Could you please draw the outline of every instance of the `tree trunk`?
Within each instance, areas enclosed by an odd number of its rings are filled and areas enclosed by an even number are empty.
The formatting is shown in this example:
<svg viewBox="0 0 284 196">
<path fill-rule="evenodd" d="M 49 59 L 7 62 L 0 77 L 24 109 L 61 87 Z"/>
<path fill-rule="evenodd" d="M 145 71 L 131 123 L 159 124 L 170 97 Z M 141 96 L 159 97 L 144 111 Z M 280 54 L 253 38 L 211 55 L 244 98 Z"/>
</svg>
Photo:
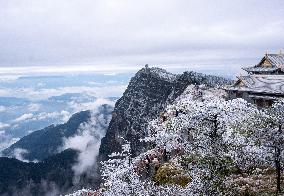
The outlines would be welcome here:
<svg viewBox="0 0 284 196">
<path fill-rule="evenodd" d="M 276 155 L 275 160 L 276 171 L 277 181 L 277 192 L 280 193 L 281 191 L 281 172 L 280 157 L 280 153 L 281 153 L 279 148 L 276 147 L 275 150 Z"/>
<path fill-rule="evenodd" d="M 275 164 L 276 168 L 277 182 L 277 192 L 280 193 L 281 191 L 281 150 L 279 146 L 276 146 L 275 149 Z M 278 131 L 280 137 L 282 133 L 282 126 L 280 122 L 279 124 Z M 280 145 L 279 143 L 278 145 Z"/>
</svg>

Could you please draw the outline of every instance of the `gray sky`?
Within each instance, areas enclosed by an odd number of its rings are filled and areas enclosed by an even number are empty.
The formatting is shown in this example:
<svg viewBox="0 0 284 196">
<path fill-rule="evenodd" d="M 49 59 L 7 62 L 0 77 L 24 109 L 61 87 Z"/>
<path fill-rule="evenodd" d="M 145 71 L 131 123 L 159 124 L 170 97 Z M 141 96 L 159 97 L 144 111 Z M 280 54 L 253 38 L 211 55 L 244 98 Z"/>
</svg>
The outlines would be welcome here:
<svg viewBox="0 0 284 196">
<path fill-rule="evenodd" d="M 284 0 L 278 0 L 201 0 L 195 1 L 185 0 L 69 0 L 0 0 L 0 69 L 5 69 L 13 67 L 41 66 L 53 69 L 69 66 L 82 67 L 92 67 L 96 69 L 131 67 L 144 64 L 165 65 L 172 67 L 187 66 L 191 68 L 200 67 L 207 69 L 213 69 L 218 66 L 236 70 L 241 66 L 253 64 L 267 51 L 272 52 L 277 52 L 284 47 Z"/>
</svg>

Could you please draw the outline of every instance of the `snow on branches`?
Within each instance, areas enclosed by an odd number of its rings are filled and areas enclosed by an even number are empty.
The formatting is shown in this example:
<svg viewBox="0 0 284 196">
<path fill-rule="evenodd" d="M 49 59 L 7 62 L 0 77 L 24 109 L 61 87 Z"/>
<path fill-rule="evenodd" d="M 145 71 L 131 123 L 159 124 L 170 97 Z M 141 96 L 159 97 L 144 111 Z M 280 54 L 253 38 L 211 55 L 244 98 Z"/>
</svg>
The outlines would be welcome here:
<svg viewBox="0 0 284 196">
<path fill-rule="evenodd" d="M 193 85 L 188 87 L 182 95 L 176 99 L 174 103 L 166 108 L 159 118 L 149 122 L 147 137 L 141 139 L 149 144 L 149 150 L 134 158 L 130 155 L 130 145 L 126 140 L 121 153 L 113 153 L 110 160 L 102 163 L 102 172 L 104 183 L 101 195 L 143 195 L 215 195 L 254 194 L 258 195 L 263 193 L 270 194 L 281 191 L 283 145 L 284 101 L 280 101 L 268 109 L 260 109 L 242 99 L 237 99 L 226 101 L 219 89 L 209 89 L 203 86 L 197 87 Z M 272 177 L 276 171 L 277 178 Z"/>
</svg>

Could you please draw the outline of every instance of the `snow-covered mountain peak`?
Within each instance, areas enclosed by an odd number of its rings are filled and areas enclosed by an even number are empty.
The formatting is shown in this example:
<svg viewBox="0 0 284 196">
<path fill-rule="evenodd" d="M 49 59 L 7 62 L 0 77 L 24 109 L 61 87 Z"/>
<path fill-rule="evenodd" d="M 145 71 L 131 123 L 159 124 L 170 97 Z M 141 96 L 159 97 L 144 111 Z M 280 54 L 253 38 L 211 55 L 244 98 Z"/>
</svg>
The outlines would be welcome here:
<svg viewBox="0 0 284 196">
<path fill-rule="evenodd" d="M 174 82 L 177 78 L 178 75 L 168 72 L 164 69 L 156 67 L 150 67 L 152 68 L 146 67 L 141 70 L 142 71 L 145 73 L 147 73 L 151 74 L 151 75 L 159 78 L 170 82 Z"/>
</svg>

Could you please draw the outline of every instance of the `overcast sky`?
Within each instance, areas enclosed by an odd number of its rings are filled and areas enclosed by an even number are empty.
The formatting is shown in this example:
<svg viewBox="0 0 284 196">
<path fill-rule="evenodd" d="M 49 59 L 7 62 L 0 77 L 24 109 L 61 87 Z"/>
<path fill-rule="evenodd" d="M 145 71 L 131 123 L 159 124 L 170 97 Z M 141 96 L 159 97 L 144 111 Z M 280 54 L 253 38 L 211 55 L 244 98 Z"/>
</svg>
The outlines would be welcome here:
<svg viewBox="0 0 284 196">
<path fill-rule="evenodd" d="M 5 69 L 13 67 L 41 66 L 54 69 L 67 66 L 104 68 L 110 68 L 133 67 L 146 64 L 155 65 L 165 65 L 175 67 L 201 67 L 212 69 L 216 66 L 226 67 L 231 66 L 236 68 L 255 63 L 266 51 L 275 53 L 284 48 L 284 0 L 198 0 L 193 1 L 189 0 L 100 0 L 0 0 L 0 69 Z"/>
</svg>

